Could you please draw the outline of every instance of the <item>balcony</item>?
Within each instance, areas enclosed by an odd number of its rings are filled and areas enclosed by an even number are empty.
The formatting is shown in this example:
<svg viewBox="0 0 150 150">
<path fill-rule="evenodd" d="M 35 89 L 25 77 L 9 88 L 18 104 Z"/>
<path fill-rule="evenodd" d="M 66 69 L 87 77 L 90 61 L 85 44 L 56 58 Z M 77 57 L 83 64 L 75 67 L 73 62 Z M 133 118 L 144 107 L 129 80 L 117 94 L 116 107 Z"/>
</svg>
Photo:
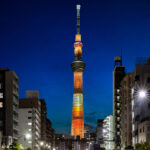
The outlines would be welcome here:
<svg viewBox="0 0 150 150">
<path fill-rule="evenodd" d="M 17 139 L 18 135 L 18 133 L 17 132 L 13 132 L 13 138 Z"/>
<path fill-rule="evenodd" d="M 17 105 L 19 104 L 19 100 L 14 96 L 13 97 L 13 103 Z"/>
<path fill-rule="evenodd" d="M 18 108 L 17 107 L 13 105 L 13 111 L 17 113 L 18 115 Z"/>
<path fill-rule="evenodd" d="M 15 124 L 13 124 L 13 130 L 18 131 L 18 126 Z"/>
<path fill-rule="evenodd" d="M 13 94 L 17 96 L 18 98 L 18 90 L 15 89 L 17 88 L 13 88 Z"/>
<path fill-rule="evenodd" d="M 18 122 L 18 116 L 13 114 L 13 120 L 16 122 Z"/>
<path fill-rule="evenodd" d="M 18 88 L 18 81 L 14 80 L 13 81 L 13 85 L 17 88 Z"/>
</svg>

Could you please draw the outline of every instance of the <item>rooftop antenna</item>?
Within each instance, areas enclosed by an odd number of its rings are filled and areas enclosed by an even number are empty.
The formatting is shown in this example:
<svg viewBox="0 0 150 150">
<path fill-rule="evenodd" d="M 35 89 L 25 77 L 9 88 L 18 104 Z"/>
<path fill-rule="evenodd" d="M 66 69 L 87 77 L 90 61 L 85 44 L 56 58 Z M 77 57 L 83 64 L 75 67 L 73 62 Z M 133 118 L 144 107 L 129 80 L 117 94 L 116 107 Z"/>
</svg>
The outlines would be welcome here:
<svg viewBox="0 0 150 150">
<path fill-rule="evenodd" d="M 77 34 L 81 33 L 80 32 L 80 11 L 81 5 L 77 4 L 79 5 L 76 5 L 77 11 Z"/>
</svg>

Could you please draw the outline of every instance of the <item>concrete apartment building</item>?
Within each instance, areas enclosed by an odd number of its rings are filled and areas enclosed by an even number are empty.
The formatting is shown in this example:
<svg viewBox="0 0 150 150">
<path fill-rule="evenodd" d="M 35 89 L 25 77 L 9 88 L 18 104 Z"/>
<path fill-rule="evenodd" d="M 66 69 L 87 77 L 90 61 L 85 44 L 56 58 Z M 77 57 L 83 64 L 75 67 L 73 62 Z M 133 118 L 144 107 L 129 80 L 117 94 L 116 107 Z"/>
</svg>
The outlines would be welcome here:
<svg viewBox="0 0 150 150">
<path fill-rule="evenodd" d="M 125 75 L 125 68 L 126 67 L 122 66 L 122 58 L 120 56 L 116 56 L 118 57 L 115 57 L 115 64 L 113 74 L 113 122 L 114 128 L 115 144 L 115 148 L 118 150 L 122 149 L 121 148 L 121 117 L 120 119 L 121 115 L 121 111 L 120 94 L 120 89 L 121 85 L 120 85 L 122 80 Z"/>
<path fill-rule="evenodd" d="M 89 124 L 84 124 L 84 138 L 88 140 L 90 137 L 90 130 L 89 132 L 90 128 Z"/>
<path fill-rule="evenodd" d="M 114 130 L 113 125 L 113 116 L 111 115 L 109 116 L 108 116 L 104 119 L 103 124 L 103 133 L 104 147 L 106 150 L 110 150 L 114 149 L 114 133 L 113 128 Z"/>
<path fill-rule="evenodd" d="M 45 100 L 42 99 L 40 100 L 41 104 L 41 141 L 45 143 L 46 143 L 47 137 L 46 133 L 47 127 L 46 128 L 47 120 L 46 116 L 47 114 L 47 109 Z"/>
<path fill-rule="evenodd" d="M 17 141 L 18 133 L 18 110 L 19 106 L 18 93 L 19 86 L 18 85 L 18 78 L 14 71 L 7 69 L 4 68 L 3 70 L 1 67 L 0 72 L 0 145 L 1 143 L 3 147 L 8 147 L 13 141 Z"/>
<path fill-rule="evenodd" d="M 132 141 L 134 147 L 135 145 L 135 144 L 143 142 L 148 142 L 150 143 L 149 123 L 150 119 L 150 99 L 149 95 L 150 89 L 149 91 L 150 85 L 150 59 L 147 59 L 147 62 L 145 61 L 136 65 L 135 64 L 135 68 L 133 72 L 133 79 L 132 98 L 132 118 L 133 122 L 132 131 L 133 136 Z M 140 97 L 140 91 L 145 91 L 146 95 L 145 97 Z"/>
<path fill-rule="evenodd" d="M 123 150 L 126 148 L 131 147 L 129 148 L 134 147 L 138 143 L 146 142 L 150 143 L 150 99 L 149 94 L 150 90 L 150 59 L 147 59 L 147 61 L 141 61 L 135 65 L 135 68 L 133 72 L 128 74 L 124 75 L 120 81 L 120 87 L 117 92 L 116 88 L 116 92 L 120 93 L 118 96 L 116 93 L 116 97 L 119 96 L 120 104 L 116 104 L 120 107 L 120 111 L 118 110 L 114 107 L 114 111 L 118 111 L 118 113 L 120 113 L 121 121 L 120 119 L 120 124 L 121 125 L 117 124 L 122 127 L 120 128 L 121 136 L 120 134 L 121 140 L 121 149 Z M 146 93 L 141 98 L 140 94 L 142 90 L 142 93 Z M 116 123 L 115 119 L 114 121 L 114 125 Z"/>
<path fill-rule="evenodd" d="M 19 133 L 18 140 L 21 145 L 26 149 L 26 148 L 30 148 L 35 150 L 39 150 L 40 149 L 41 135 L 41 103 L 38 97 L 38 91 L 27 91 L 26 94 L 26 98 L 22 99 L 19 99 Z"/>
<path fill-rule="evenodd" d="M 150 121 L 143 121 L 143 122 L 139 124 L 138 129 L 139 138 L 138 139 L 139 143 L 141 143 L 148 142 L 150 145 Z"/>
<path fill-rule="evenodd" d="M 52 124 L 50 120 L 47 118 L 46 119 L 46 141 L 47 147 L 50 147 L 52 149 L 54 147 L 55 133 L 54 129 L 52 128 Z"/>
<path fill-rule="evenodd" d="M 97 121 L 96 134 L 96 144 L 97 144 L 101 147 L 103 147 L 104 142 L 103 141 L 103 119 L 98 119 Z"/>
<path fill-rule="evenodd" d="M 130 146 L 131 148 L 132 144 L 132 102 L 131 104 L 132 100 L 131 96 L 132 82 L 132 74 L 130 74 L 132 73 L 128 74 L 122 79 L 121 84 L 120 93 L 121 109 L 121 149 L 123 150 L 128 147 Z"/>
</svg>

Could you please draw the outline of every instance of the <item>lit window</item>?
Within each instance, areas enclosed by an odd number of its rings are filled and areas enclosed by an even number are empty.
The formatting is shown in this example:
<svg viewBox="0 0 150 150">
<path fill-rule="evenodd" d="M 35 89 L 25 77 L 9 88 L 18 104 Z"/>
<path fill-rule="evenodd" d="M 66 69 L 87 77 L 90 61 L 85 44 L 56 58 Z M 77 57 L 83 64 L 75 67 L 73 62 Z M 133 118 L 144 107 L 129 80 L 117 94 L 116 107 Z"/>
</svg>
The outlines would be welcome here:
<svg viewBox="0 0 150 150">
<path fill-rule="evenodd" d="M 28 141 L 28 143 L 32 143 L 32 141 Z"/>
<path fill-rule="evenodd" d="M 121 92 L 120 91 L 120 89 L 117 89 L 117 93 Z"/>
<path fill-rule="evenodd" d="M 0 102 L 0 108 L 3 108 L 3 102 Z"/>
<path fill-rule="evenodd" d="M 32 123 L 30 122 L 28 122 L 28 125 L 32 125 Z"/>
<path fill-rule="evenodd" d="M 120 117 L 117 117 L 117 120 L 120 121 Z"/>
<path fill-rule="evenodd" d="M 120 128 L 120 125 L 118 123 L 117 127 Z"/>
<path fill-rule="evenodd" d="M 3 93 L 0 93 L 0 98 L 3 98 Z"/>
</svg>

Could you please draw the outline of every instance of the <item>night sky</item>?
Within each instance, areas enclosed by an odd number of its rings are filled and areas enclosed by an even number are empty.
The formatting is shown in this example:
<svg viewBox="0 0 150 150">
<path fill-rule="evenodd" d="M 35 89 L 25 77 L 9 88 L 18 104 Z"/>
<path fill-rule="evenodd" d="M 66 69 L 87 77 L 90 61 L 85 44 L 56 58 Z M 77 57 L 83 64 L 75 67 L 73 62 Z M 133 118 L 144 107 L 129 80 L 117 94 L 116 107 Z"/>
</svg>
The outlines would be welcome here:
<svg viewBox="0 0 150 150">
<path fill-rule="evenodd" d="M 40 98 L 44 98 L 47 104 L 48 111 L 47 109 L 48 116 L 51 120 L 53 125 L 57 132 L 68 133 L 71 126 L 71 122 L 73 95 L 73 75 L 70 63 L 74 60 L 73 47 L 76 31 L 76 5 L 77 3 L 81 4 L 81 31 L 83 46 L 83 59 L 86 63 L 86 67 L 83 75 L 84 83 L 83 87 L 84 93 L 84 106 L 85 122 L 95 126 L 97 118 L 103 118 L 112 113 L 112 73 L 114 65 L 114 56 L 121 55 L 121 49 L 122 47 L 123 64 L 126 68 L 127 73 L 133 71 L 135 63 L 137 57 L 150 57 L 150 1 L 140 0 L 85 0 L 81 1 L 69 0 L 43 0 L 39 1 L 25 0 L 0 0 L 0 67 L 2 68 L 6 67 L 15 71 L 19 78 L 19 97 L 24 99 L 26 90 L 39 90 Z"/>
</svg>

